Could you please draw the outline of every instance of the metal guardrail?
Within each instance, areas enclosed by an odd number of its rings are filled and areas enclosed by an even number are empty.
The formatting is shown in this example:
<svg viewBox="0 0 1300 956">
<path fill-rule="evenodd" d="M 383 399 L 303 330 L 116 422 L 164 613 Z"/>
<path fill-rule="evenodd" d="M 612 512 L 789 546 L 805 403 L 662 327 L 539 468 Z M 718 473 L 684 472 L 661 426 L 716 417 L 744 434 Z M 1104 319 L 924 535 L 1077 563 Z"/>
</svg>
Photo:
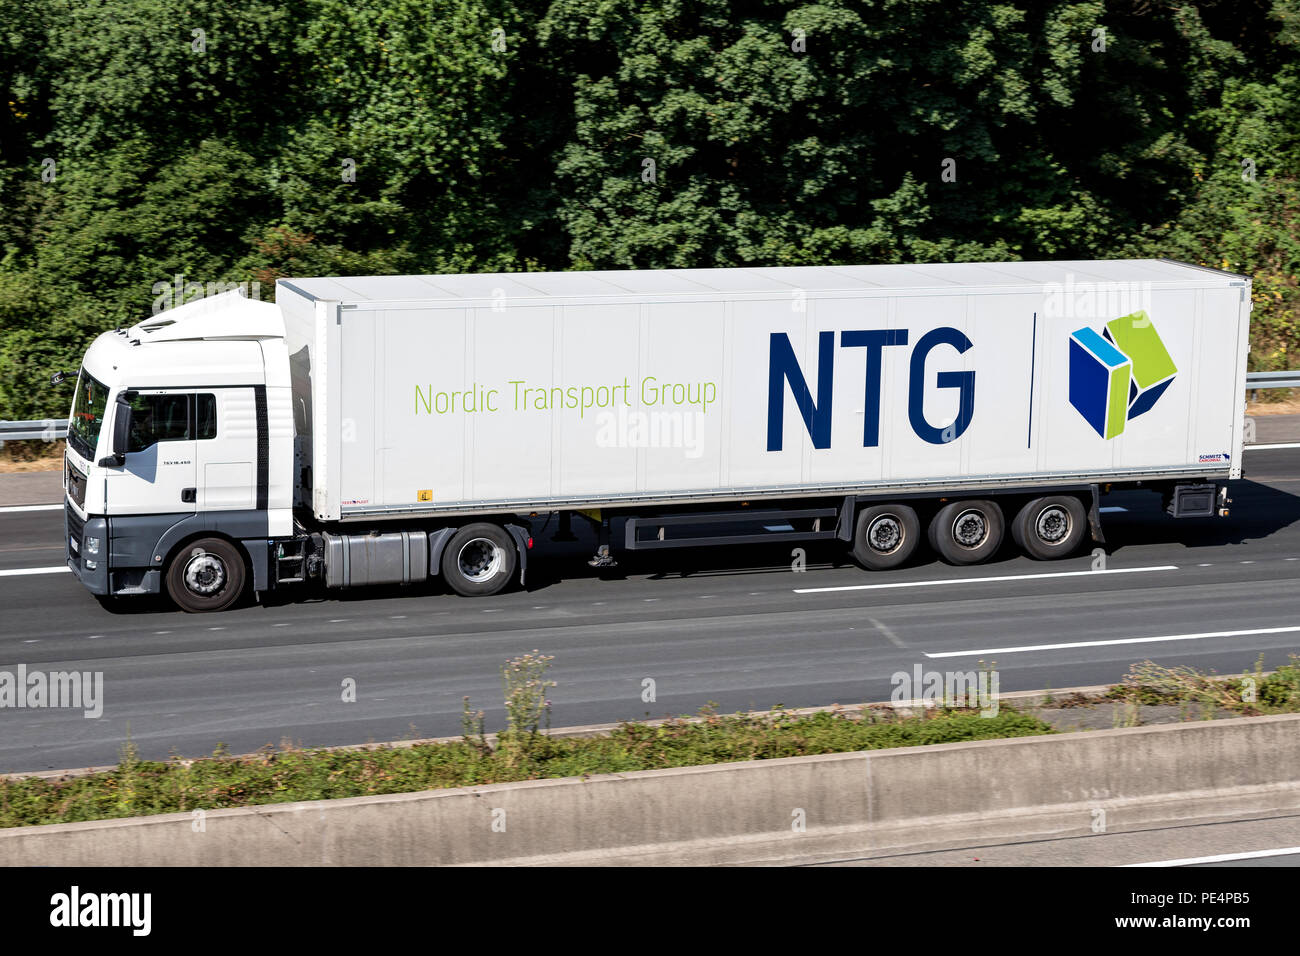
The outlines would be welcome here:
<svg viewBox="0 0 1300 956">
<path fill-rule="evenodd" d="M 28 440 L 58 441 L 67 438 L 67 421 L 46 419 L 27 421 L 0 421 L 0 445 L 5 441 Z M 1285 371 L 1247 372 L 1247 390 L 1275 388 L 1300 388 L 1300 370 Z"/>
<path fill-rule="evenodd" d="M 1290 371 L 1256 372 L 1247 372 L 1247 389 L 1276 388 L 1300 388 L 1300 369 Z"/>
<path fill-rule="evenodd" d="M 67 435 L 67 420 L 46 419 L 29 421 L 0 421 L 0 442 L 22 440 L 38 440 L 53 441 L 65 439 Z"/>
</svg>

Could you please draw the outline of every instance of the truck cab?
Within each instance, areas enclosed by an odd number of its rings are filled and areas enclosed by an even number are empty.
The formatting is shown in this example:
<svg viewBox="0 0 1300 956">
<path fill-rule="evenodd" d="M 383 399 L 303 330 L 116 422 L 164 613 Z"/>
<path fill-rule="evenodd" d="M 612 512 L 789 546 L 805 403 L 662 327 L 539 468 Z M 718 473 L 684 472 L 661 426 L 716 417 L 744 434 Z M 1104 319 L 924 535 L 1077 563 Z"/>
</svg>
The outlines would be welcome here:
<svg viewBox="0 0 1300 956">
<path fill-rule="evenodd" d="M 130 328 L 101 333 L 87 351 L 79 374 L 69 424 L 65 469 L 66 563 L 92 593 L 106 598 L 165 591 L 187 610 L 218 610 L 238 599 L 248 576 L 265 578 L 269 540 L 292 531 L 292 432 L 288 362 L 280 310 L 272 304 L 249 300 L 236 290 L 170 310 Z"/>
</svg>

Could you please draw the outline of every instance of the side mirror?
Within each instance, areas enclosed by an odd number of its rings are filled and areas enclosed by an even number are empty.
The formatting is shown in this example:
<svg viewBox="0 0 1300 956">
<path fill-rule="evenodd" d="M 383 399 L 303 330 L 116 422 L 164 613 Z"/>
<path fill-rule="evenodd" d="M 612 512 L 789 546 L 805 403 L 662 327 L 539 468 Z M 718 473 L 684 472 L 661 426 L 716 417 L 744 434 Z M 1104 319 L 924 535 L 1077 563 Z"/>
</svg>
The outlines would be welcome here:
<svg viewBox="0 0 1300 956">
<path fill-rule="evenodd" d="M 111 438 L 112 456 L 101 460 L 98 464 L 105 467 L 120 466 L 124 463 L 129 441 L 132 415 L 131 406 L 126 402 L 119 399 L 114 405 L 112 431 Z"/>
</svg>

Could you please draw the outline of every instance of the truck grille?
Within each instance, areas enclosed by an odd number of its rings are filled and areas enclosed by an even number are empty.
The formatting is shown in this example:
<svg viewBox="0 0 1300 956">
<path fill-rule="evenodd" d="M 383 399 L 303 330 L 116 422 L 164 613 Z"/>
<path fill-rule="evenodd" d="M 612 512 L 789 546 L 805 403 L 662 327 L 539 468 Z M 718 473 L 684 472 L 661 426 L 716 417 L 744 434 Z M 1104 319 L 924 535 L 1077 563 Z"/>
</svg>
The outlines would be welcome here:
<svg viewBox="0 0 1300 956">
<path fill-rule="evenodd" d="M 76 470 L 71 464 L 65 460 L 65 481 L 67 493 L 80 509 L 84 507 L 87 479 Z"/>
<path fill-rule="evenodd" d="M 65 543 L 65 549 L 70 557 L 80 563 L 80 555 L 79 550 L 82 545 L 84 526 L 84 520 L 80 518 L 70 505 L 65 504 L 65 515 L 68 539 Z M 74 549 L 72 543 L 75 539 L 77 549 Z"/>
</svg>

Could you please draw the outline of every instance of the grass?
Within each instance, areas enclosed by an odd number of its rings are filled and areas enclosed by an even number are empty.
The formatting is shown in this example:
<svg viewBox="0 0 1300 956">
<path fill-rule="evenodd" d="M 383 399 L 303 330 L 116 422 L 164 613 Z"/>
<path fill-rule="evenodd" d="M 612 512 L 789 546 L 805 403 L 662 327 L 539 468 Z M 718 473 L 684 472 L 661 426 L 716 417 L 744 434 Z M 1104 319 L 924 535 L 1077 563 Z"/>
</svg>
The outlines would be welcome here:
<svg viewBox="0 0 1300 956">
<path fill-rule="evenodd" d="M 1248 416 L 1257 415 L 1286 414 L 1300 414 L 1300 389 L 1262 389 L 1256 391 L 1256 400 L 1249 401 L 1246 413 Z"/>
<path fill-rule="evenodd" d="M 0 474 L 60 471 L 63 463 L 64 441 L 47 442 L 39 441 L 13 441 L 0 444 Z"/>
<path fill-rule="evenodd" d="M 1206 719 L 1223 712 L 1241 716 L 1255 716 L 1300 713 L 1300 655 L 1292 654 L 1289 662 L 1268 674 L 1264 673 L 1262 657 L 1257 660 L 1253 674 L 1225 678 L 1188 667 L 1167 667 L 1147 661 L 1132 665 L 1123 682 L 1111 688 L 1106 697 L 1135 706 L 1148 705 L 1175 705 L 1183 708 L 1191 718 L 1197 714 Z"/>
<path fill-rule="evenodd" d="M 995 717 L 980 717 L 977 711 L 937 710 L 907 717 L 886 706 L 851 715 L 832 712 L 794 715 L 778 710 L 766 714 L 722 716 L 705 709 L 699 721 L 676 720 L 655 726 L 626 722 L 608 735 L 593 737 L 555 737 L 540 733 L 502 734 L 493 746 L 482 736 L 468 734 L 460 741 L 363 750 L 304 751 L 267 749 L 250 756 L 233 757 L 222 752 L 194 761 L 143 761 L 128 743 L 119 766 L 112 771 L 64 779 L 23 778 L 0 781 L 0 827 L 16 827 L 312 800 L 398 793 L 498 783 L 913 746 L 1054 733 L 1046 722 L 1003 706 Z"/>
</svg>

